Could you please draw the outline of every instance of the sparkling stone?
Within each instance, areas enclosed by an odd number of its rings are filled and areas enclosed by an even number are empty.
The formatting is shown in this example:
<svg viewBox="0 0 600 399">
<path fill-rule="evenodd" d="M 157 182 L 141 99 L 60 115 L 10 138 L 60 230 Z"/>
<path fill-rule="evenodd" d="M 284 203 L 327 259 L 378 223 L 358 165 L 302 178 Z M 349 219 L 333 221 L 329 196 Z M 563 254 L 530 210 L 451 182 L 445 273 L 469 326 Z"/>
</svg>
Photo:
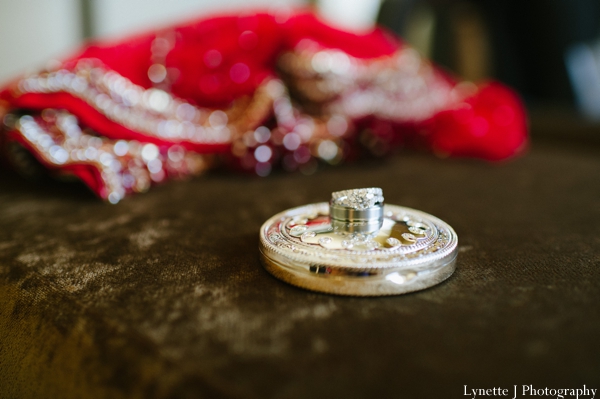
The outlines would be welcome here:
<svg viewBox="0 0 600 399">
<path fill-rule="evenodd" d="M 170 147 L 167 154 L 168 158 L 171 162 L 176 163 L 180 162 L 184 159 L 185 155 L 185 149 L 181 146 L 177 145 L 173 145 L 175 146 Z"/>
<path fill-rule="evenodd" d="M 323 140 L 319 145 L 317 150 L 319 157 L 327 161 L 329 161 L 333 159 L 337 156 L 338 152 L 338 146 L 333 141 L 329 140 Z M 372 194 L 368 194 L 367 193 L 367 197 L 370 195 L 372 199 Z"/>
<path fill-rule="evenodd" d="M 296 150 L 300 145 L 301 143 L 301 139 L 299 135 L 297 134 L 292 132 L 285 135 L 283 139 L 283 144 L 286 149 L 292 151 Z"/>
<path fill-rule="evenodd" d="M 380 246 L 380 244 L 378 242 L 374 241 L 367 241 L 365 244 L 365 245 L 369 250 L 373 250 L 379 248 Z"/>
<path fill-rule="evenodd" d="M 346 190 L 333 193 L 332 197 L 334 204 L 359 210 L 362 210 L 370 208 L 374 206 L 378 203 L 382 203 L 384 199 L 382 195 L 382 190 L 378 188 L 367 188 L 365 189 Z"/>
<path fill-rule="evenodd" d="M 153 55 L 160 57 L 166 56 L 171 49 L 173 45 L 168 37 L 156 37 L 152 43 L 151 48 Z"/>
<path fill-rule="evenodd" d="M 272 151 L 270 147 L 266 145 L 261 145 L 255 149 L 254 155 L 258 162 L 266 162 L 270 160 L 272 155 Z"/>
<path fill-rule="evenodd" d="M 148 162 L 149 161 L 158 157 L 159 153 L 159 150 L 157 146 L 151 143 L 147 144 L 145 144 L 142 150 L 141 155 L 144 160 Z"/>
<path fill-rule="evenodd" d="M 129 149 L 129 146 L 127 142 L 123 140 L 120 140 L 115 143 L 114 148 L 114 153 L 118 156 L 122 156 L 126 155 Z"/>
<path fill-rule="evenodd" d="M 115 204 L 119 202 L 121 198 L 121 197 L 118 193 L 114 192 L 113 192 L 109 194 L 108 199 L 111 204 Z"/>
<path fill-rule="evenodd" d="M 303 234 L 307 229 L 307 227 L 302 225 L 299 225 L 294 227 L 290 230 L 290 234 L 294 236 L 299 236 Z"/>
<path fill-rule="evenodd" d="M 314 70 L 319 73 L 325 73 L 329 71 L 331 67 L 333 60 L 328 52 L 322 51 L 317 53 L 313 56 L 311 61 L 311 65 Z"/>
<path fill-rule="evenodd" d="M 165 66 L 160 64 L 154 64 L 149 67 L 148 72 L 148 76 L 150 80 L 154 83 L 159 83 L 163 81 L 164 81 L 167 76 L 167 70 Z"/>
<path fill-rule="evenodd" d="M 319 243 L 322 244 L 322 245 L 331 243 L 332 239 L 329 237 L 323 237 L 319 239 Z"/>
<path fill-rule="evenodd" d="M 84 153 L 86 158 L 90 160 L 94 160 L 97 156 L 98 152 L 96 148 L 92 147 L 88 147 L 85 151 Z"/>
<path fill-rule="evenodd" d="M 315 237 L 316 235 L 316 233 L 312 231 L 308 231 L 304 233 L 301 235 L 302 240 L 304 240 Z"/>
<path fill-rule="evenodd" d="M 386 240 L 386 243 L 392 247 L 396 247 L 401 245 L 401 241 L 393 237 L 391 237 Z"/>
<path fill-rule="evenodd" d="M 148 104 L 151 109 L 157 112 L 164 112 L 170 104 L 171 99 L 168 93 L 162 90 L 156 89 L 150 89 L 147 91 L 148 97 Z"/>
<path fill-rule="evenodd" d="M 351 249 L 354 245 L 353 242 L 347 240 L 343 240 L 341 243 L 342 247 L 347 249 Z"/>
<path fill-rule="evenodd" d="M 408 233 L 404 233 L 400 236 L 402 236 L 402 238 L 409 242 L 414 243 L 418 240 L 417 239 L 413 234 Z"/>
<path fill-rule="evenodd" d="M 148 162 L 147 167 L 150 173 L 154 174 L 159 173 L 162 169 L 162 165 L 163 167 L 162 161 L 158 159 L 153 159 Z"/>
<path fill-rule="evenodd" d="M 419 227 L 412 226 L 408 229 L 411 233 L 419 235 L 423 235 L 425 234 L 427 229 Z"/>
<path fill-rule="evenodd" d="M 216 129 L 221 129 L 225 127 L 227 125 L 228 121 L 228 117 L 226 113 L 222 111 L 218 110 L 213 112 L 212 112 L 208 119 L 211 126 L 212 127 Z"/>
<path fill-rule="evenodd" d="M 270 139 L 271 135 L 271 133 L 269 129 L 264 126 L 261 126 L 255 130 L 253 134 L 255 140 L 259 143 L 265 143 Z"/>
</svg>

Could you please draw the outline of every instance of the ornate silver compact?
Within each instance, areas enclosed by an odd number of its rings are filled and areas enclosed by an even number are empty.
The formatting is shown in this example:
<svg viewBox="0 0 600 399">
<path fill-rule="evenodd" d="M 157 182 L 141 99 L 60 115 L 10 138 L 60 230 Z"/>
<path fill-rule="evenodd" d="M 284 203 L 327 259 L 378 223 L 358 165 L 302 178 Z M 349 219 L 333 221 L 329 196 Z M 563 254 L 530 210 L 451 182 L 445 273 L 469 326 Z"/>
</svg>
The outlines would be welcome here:
<svg viewBox="0 0 600 399">
<path fill-rule="evenodd" d="M 317 203 L 287 210 L 272 217 L 263 224 L 260 231 L 260 247 L 261 259 L 266 269 L 276 277 L 291 284 L 311 290 L 343 295 L 370 296 L 395 295 L 428 288 L 445 280 L 454 272 L 457 253 L 457 235 L 451 227 L 440 219 L 423 212 L 395 205 L 384 205 L 383 191 L 379 188 L 365 188 L 334 192 L 329 203 Z"/>
</svg>

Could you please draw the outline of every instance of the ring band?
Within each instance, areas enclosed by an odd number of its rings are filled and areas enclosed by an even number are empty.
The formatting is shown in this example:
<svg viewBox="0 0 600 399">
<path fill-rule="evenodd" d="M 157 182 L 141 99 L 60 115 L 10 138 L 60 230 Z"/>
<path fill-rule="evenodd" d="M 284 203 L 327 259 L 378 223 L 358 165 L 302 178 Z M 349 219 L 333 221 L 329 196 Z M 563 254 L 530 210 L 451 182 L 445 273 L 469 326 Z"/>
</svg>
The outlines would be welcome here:
<svg viewBox="0 0 600 399">
<path fill-rule="evenodd" d="M 364 188 L 360 189 L 345 190 L 332 193 L 330 204 L 330 212 L 331 224 L 335 231 L 351 233 L 371 234 L 378 231 L 382 227 L 384 212 L 384 199 L 381 188 Z"/>
</svg>

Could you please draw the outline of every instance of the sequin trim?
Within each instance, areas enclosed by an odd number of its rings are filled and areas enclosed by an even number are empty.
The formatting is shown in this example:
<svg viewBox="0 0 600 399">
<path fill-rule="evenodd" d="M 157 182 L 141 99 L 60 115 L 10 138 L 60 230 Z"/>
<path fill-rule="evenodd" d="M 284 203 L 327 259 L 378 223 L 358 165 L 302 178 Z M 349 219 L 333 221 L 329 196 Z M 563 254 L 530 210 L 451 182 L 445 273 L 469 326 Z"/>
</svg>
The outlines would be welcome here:
<svg viewBox="0 0 600 399">
<path fill-rule="evenodd" d="M 168 177 L 182 177 L 199 173 L 209 167 L 211 156 L 203 155 L 188 151 L 178 144 L 160 148 L 150 143 L 144 144 L 134 140 L 112 140 L 82 131 L 74 116 L 66 112 L 47 109 L 40 116 L 25 115 L 18 118 L 12 132 L 20 136 L 48 166 L 60 168 L 73 165 L 90 166 L 97 170 L 104 186 L 98 195 L 112 203 L 118 203 L 127 193 L 147 191 L 152 182 L 159 182 Z"/>
<path fill-rule="evenodd" d="M 373 60 L 363 60 L 352 57 L 342 51 L 322 48 L 315 42 L 306 40 L 299 43 L 294 51 L 283 54 L 279 61 L 278 66 L 283 76 L 287 77 L 286 83 L 292 86 L 305 100 L 324 107 L 327 112 L 334 114 L 341 114 L 351 119 L 357 119 L 367 116 L 375 116 L 382 119 L 397 122 L 416 122 L 425 120 L 442 110 L 451 108 L 459 104 L 468 95 L 473 95 L 472 91 L 466 92 L 463 85 L 455 85 L 442 75 L 428 62 L 422 59 L 416 50 L 406 47 L 398 50 L 395 54 Z"/>
<path fill-rule="evenodd" d="M 65 92 L 83 100 L 111 120 L 124 126 L 131 130 L 168 141 L 177 142 L 185 141 L 197 144 L 226 144 L 231 141 L 232 131 L 228 114 L 222 111 L 203 109 L 177 98 L 163 90 L 156 88 L 145 89 L 106 67 L 97 59 L 83 59 L 78 61 L 73 70 L 62 69 L 34 74 L 22 79 L 18 84 L 15 96 L 27 93 L 50 93 Z"/>
</svg>

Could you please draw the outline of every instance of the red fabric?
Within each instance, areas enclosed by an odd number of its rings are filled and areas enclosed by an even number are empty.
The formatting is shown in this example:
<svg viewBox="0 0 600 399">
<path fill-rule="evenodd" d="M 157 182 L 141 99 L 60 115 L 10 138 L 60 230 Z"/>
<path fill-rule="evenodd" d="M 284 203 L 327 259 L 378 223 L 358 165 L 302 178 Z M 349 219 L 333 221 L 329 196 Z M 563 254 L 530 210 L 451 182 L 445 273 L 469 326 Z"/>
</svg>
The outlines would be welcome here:
<svg viewBox="0 0 600 399">
<path fill-rule="evenodd" d="M 338 49 L 352 57 L 368 62 L 375 61 L 392 55 L 404 46 L 402 42 L 384 30 L 378 28 L 367 34 L 359 35 L 330 27 L 309 12 L 298 12 L 285 19 L 266 13 L 238 16 L 225 16 L 194 21 L 163 31 L 174 36 L 174 47 L 166 53 L 165 66 L 178 71 L 179 76 L 172 82 L 169 90 L 174 96 L 203 107 L 220 108 L 228 107 L 235 99 L 252 95 L 266 78 L 276 76 L 279 57 L 283 52 L 290 51 L 308 39 L 325 49 Z M 400 122 L 374 117 L 366 118 L 374 136 L 382 140 L 384 147 L 417 140 L 426 145 L 439 155 L 475 157 L 491 161 L 498 161 L 520 154 L 527 146 L 526 114 L 518 96 L 503 85 L 492 82 L 482 86 L 470 97 L 463 100 L 454 108 L 442 110 L 426 120 Z M 135 140 L 167 147 L 173 145 L 173 141 L 135 131 L 109 118 L 81 99 L 66 92 L 50 93 L 16 93 L 13 82 L 0 91 L 0 102 L 8 104 L 7 109 L 22 109 L 34 112 L 49 108 L 64 109 L 76 116 L 81 124 L 110 139 Z M 153 87 L 148 75 L 148 69 L 153 63 L 152 44 L 158 32 L 150 32 L 117 42 L 105 43 L 90 43 L 62 65 L 73 67 L 80 59 L 94 58 L 101 61 L 103 65 L 144 88 Z M 71 166 L 62 170 L 76 174 L 93 190 L 105 198 L 104 188 L 97 172 L 85 166 Z M 221 153 L 230 151 L 230 145 L 182 142 L 183 146 L 188 150 L 200 153 Z M 452 84 L 453 80 L 440 70 L 438 75 Z M 35 154 L 36 149 L 26 146 Z"/>
<path fill-rule="evenodd" d="M 199 21 L 173 29 L 180 40 L 167 56 L 167 67 L 179 68 L 181 76 L 172 88 L 173 94 L 202 106 L 215 107 L 225 106 L 242 95 L 252 93 L 265 77 L 273 74 L 278 55 L 285 50 L 291 50 L 302 40 L 310 39 L 325 48 L 339 49 L 354 57 L 365 59 L 376 58 L 392 54 L 400 45 L 400 41 L 381 29 L 376 29 L 369 33 L 360 35 L 335 29 L 322 22 L 311 13 L 298 13 L 280 24 L 272 14 L 259 13 L 246 16 L 224 16 Z M 144 87 L 152 87 L 146 71 L 150 65 L 151 44 L 156 32 L 151 32 L 116 43 L 92 44 L 71 60 L 86 58 L 96 58 L 121 75 Z M 250 78 L 242 84 L 233 83 L 229 77 L 232 66 L 240 62 L 249 66 Z M 203 57 L 209 50 L 216 50 L 223 56 L 217 67 L 212 67 Z M 245 43 L 240 34 L 251 32 L 257 39 L 248 38 Z"/>
<path fill-rule="evenodd" d="M 491 161 L 498 161 L 512 157 L 523 151 L 527 143 L 526 139 L 527 135 L 526 114 L 517 96 L 513 91 L 498 83 L 489 83 L 482 86 L 476 95 L 464 101 L 467 105 L 454 110 L 444 111 L 438 114 L 428 122 L 429 132 L 427 139 L 433 150 L 443 155 L 481 158 Z"/>
</svg>

